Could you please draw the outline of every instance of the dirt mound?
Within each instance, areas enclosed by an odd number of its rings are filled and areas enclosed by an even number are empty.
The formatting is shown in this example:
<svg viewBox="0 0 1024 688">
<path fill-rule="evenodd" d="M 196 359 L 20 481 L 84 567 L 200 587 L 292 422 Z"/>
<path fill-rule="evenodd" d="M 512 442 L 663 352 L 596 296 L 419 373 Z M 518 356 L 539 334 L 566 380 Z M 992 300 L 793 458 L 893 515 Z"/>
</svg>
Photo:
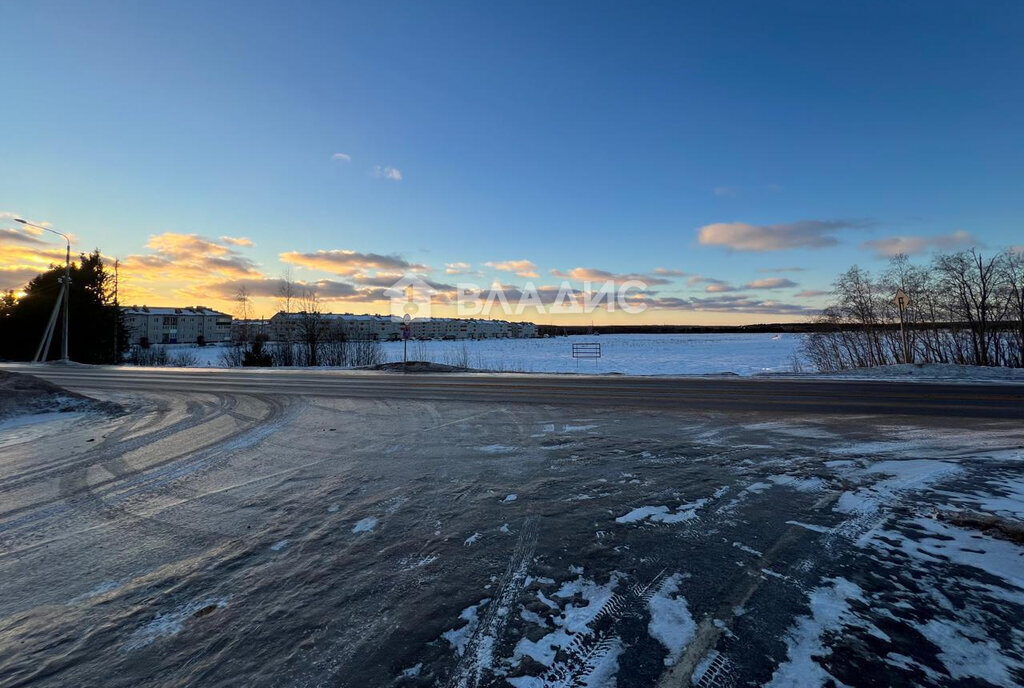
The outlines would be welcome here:
<svg viewBox="0 0 1024 688">
<path fill-rule="evenodd" d="M 5 371 L 0 371 L 0 419 L 5 419 L 25 414 L 94 410 L 115 413 L 122 410 L 119 405 L 109 402 L 102 402 L 65 389 L 59 386 L 30 375 Z"/>
</svg>

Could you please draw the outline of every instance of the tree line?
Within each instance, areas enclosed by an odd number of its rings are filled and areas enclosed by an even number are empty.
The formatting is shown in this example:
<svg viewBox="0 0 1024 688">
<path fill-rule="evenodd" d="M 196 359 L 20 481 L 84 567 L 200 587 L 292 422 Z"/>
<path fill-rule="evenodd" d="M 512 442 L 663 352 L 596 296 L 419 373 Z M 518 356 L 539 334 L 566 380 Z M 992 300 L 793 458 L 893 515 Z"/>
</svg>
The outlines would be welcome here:
<svg viewBox="0 0 1024 688">
<path fill-rule="evenodd" d="M 817 322 L 827 329 L 806 335 L 803 354 L 821 372 L 902 363 L 944 363 L 989 366 L 1024 367 L 1024 249 L 1009 249 L 987 256 L 974 249 L 937 255 L 927 264 L 913 264 L 905 254 L 894 256 L 885 270 L 877 276 L 855 265 L 835 280 L 831 303 L 824 309 Z M 895 294 L 905 294 L 902 309 Z"/>
</svg>

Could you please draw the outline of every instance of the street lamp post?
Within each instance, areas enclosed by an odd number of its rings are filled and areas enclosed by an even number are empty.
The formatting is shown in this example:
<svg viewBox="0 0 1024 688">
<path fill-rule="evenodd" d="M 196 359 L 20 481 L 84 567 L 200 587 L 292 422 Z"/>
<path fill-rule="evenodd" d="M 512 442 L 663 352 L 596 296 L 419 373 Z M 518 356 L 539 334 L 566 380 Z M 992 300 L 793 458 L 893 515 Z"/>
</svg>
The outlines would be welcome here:
<svg viewBox="0 0 1024 688">
<path fill-rule="evenodd" d="M 68 235 L 46 227 L 34 224 L 20 218 L 14 218 L 18 223 L 61 236 L 66 241 L 66 253 L 65 274 L 61 280 L 62 288 L 42 340 L 36 353 L 34 361 L 44 361 L 49 349 L 54 329 L 61 305 L 63 304 L 63 319 L 61 357 L 62 362 L 69 362 L 68 344 L 69 330 L 70 270 L 70 239 Z"/>
</svg>

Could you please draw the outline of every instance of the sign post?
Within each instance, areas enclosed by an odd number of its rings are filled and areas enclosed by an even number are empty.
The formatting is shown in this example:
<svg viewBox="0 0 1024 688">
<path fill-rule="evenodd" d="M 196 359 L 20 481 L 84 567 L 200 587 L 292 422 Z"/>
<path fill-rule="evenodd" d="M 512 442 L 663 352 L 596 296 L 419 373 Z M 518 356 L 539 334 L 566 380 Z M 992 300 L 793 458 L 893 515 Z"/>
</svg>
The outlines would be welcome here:
<svg viewBox="0 0 1024 688">
<path fill-rule="evenodd" d="M 895 301 L 898 307 L 900 320 L 900 329 L 904 363 L 911 363 L 905 325 L 905 314 L 906 308 L 909 304 L 909 297 L 902 288 L 898 288 L 895 295 Z"/>
<path fill-rule="evenodd" d="M 405 366 L 408 362 L 407 351 L 408 340 L 410 339 L 410 325 L 411 317 L 408 313 L 403 316 L 403 322 L 401 327 L 402 331 L 403 347 L 403 363 Z"/>
</svg>

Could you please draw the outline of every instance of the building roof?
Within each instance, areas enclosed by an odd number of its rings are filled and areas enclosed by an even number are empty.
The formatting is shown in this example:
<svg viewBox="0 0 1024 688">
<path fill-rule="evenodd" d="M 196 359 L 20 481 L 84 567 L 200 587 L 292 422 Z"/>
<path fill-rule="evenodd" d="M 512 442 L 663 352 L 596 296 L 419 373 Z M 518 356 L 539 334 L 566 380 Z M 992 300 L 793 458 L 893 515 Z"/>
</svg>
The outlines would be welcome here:
<svg viewBox="0 0 1024 688">
<path fill-rule="evenodd" d="M 212 309 L 201 306 L 189 307 L 162 307 L 136 306 L 122 306 L 121 308 L 124 313 L 132 314 L 153 315 L 199 315 L 222 316 L 230 317 L 229 315 Z"/>
</svg>

